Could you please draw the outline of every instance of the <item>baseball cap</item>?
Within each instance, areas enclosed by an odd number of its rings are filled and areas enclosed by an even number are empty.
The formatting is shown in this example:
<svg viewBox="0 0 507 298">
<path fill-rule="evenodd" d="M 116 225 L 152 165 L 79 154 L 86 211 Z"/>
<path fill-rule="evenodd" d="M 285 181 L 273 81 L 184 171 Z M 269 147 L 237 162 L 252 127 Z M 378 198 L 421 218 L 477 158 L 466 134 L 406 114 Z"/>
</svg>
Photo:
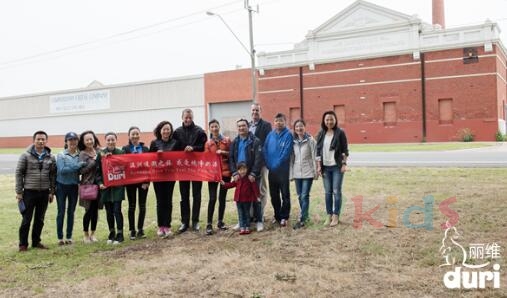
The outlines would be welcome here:
<svg viewBox="0 0 507 298">
<path fill-rule="evenodd" d="M 74 132 L 68 132 L 65 136 L 65 141 L 72 139 L 79 139 L 77 134 Z"/>
</svg>

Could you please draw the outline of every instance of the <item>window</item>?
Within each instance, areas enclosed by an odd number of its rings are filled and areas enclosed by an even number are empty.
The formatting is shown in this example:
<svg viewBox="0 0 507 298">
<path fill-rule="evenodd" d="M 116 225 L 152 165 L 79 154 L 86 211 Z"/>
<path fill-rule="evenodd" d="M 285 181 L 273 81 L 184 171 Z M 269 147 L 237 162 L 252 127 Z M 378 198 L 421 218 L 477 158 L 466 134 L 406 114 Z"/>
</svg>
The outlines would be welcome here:
<svg viewBox="0 0 507 298">
<path fill-rule="evenodd" d="M 439 124 L 452 124 L 453 122 L 453 114 L 452 103 L 452 99 L 439 99 Z"/>
<path fill-rule="evenodd" d="M 478 53 L 477 48 L 464 48 L 463 51 L 463 62 L 464 64 L 477 63 L 478 61 Z"/>
<path fill-rule="evenodd" d="M 384 126 L 392 126 L 396 125 L 397 119 L 396 102 L 384 102 L 383 105 L 383 116 Z"/>
</svg>

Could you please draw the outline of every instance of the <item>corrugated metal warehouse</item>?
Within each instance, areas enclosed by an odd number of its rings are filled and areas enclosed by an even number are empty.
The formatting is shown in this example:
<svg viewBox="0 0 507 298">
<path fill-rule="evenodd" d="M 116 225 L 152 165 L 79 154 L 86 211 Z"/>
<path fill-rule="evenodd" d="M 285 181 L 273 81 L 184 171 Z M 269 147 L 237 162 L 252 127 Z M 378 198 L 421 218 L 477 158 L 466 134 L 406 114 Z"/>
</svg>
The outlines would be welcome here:
<svg viewBox="0 0 507 298">
<path fill-rule="evenodd" d="M 143 132 L 143 141 L 148 142 L 153 138 L 152 131 L 159 121 L 168 120 L 173 123 L 174 128 L 181 125 L 181 111 L 185 108 L 191 108 L 194 112 L 195 122 L 199 125 L 204 125 L 204 90 L 203 75 L 105 86 L 95 81 L 85 88 L 38 94 L 0 98 L 0 147 L 21 147 L 31 143 L 31 138 L 34 131 L 39 129 L 44 130 L 50 135 L 49 146 L 63 147 L 63 135 L 69 131 L 81 132 L 90 129 L 99 134 L 103 134 L 109 131 L 119 132 L 119 145 L 127 142 L 126 133 L 131 125 L 138 126 Z"/>
</svg>

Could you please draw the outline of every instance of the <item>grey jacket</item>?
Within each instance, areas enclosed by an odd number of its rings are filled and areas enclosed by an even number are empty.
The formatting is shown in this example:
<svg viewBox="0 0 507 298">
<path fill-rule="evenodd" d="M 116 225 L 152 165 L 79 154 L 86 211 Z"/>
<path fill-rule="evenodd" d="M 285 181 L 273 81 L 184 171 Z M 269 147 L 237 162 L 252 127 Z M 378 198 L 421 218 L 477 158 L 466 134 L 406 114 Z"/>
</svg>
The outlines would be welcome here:
<svg viewBox="0 0 507 298">
<path fill-rule="evenodd" d="M 315 179 L 319 176 L 317 175 L 316 152 L 316 141 L 309 135 L 305 135 L 305 137 L 302 141 L 295 137 L 293 142 L 293 153 L 291 154 L 290 165 L 290 179 L 300 179 L 311 178 Z"/>
<path fill-rule="evenodd" d="M 15 176 L 16 181 L 15 186 L 15 190 L 17 194 L 23 194 L 24 190 L 34 190 L 41 191 L 48 190 L 53 195 L 55 191 L 56 177 L 56 159 L 51 153 L 51 149 L 47 147 L 45 149 L 46 153 L 40 161 L 33 145 L 30 145 L 27 149 L 20 157 L 18 161 Z"/>
</svg>

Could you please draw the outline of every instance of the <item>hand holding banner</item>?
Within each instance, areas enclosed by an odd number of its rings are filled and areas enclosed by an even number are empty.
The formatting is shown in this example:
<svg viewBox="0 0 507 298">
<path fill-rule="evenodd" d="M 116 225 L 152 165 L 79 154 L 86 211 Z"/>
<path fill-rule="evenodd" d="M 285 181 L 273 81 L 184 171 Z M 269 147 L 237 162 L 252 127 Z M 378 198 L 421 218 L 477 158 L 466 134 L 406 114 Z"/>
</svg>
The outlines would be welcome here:
<svg viewBox="0 0 507 298">
<path fill-rule="evenodd" d="M 172 151 L 170 152 L 159 152 L 136 154 L 132 154 L 112 155 L 102 158 L 102 172 L 104 183 L 107 187 L 112 186 L 117 186 L 147 182 L 152 181 L 221 181 L 221 160 L 218 154 L 207 152 L 194 152 Z"/>
</svg>

